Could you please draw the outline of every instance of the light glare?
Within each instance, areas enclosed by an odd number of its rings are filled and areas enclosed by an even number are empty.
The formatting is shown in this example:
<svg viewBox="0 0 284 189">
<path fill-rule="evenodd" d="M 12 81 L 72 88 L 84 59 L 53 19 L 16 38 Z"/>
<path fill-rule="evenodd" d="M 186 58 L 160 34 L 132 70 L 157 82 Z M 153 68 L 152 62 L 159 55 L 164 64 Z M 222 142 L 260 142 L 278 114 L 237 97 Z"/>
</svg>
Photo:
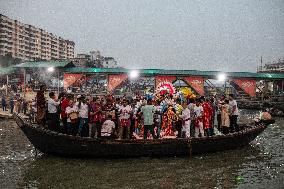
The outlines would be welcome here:
<svg viewBox="0 0 284 189">
<path fill-rule="evenodd" d="M 136 70 L 132 70 L 130 73 L 130 78 L 133 79 L 137 78 L 139 76 L 139 72 Z"/>
<path fill-rule="evenodd" d="M 226 78 L 227 78 L 226 74 L 222 73 L 221 73 L 217 76 L 217 80 L 220 82 L 225 82 Z"/>
<path fill-rule="evenodd" d="M 54 70 L 54 67 L 50 67 L 46 70 L 49 72 L 54 72 L 55 68 Z"/>
</svg>

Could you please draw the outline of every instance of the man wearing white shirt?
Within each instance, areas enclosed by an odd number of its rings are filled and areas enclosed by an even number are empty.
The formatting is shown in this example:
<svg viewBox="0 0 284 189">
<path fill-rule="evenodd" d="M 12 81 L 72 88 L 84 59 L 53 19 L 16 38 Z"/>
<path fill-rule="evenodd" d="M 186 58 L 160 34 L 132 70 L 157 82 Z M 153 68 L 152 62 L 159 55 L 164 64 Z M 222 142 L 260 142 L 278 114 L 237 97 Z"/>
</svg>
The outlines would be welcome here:
<svg viewBox="0 0 284 189">
<path fill-rule="evenodd" d="M 122 107 L 121 105 L 119 111 L 120 114 L 119 119 L 120 123 L 119 127 L 120 125 L 119 139 L 123 138 L 123 133 L 126 132 L 126 136 L 125 138 L 129 139 L 130 126 L 131 122 L 130 123 L 130 118 L 132 111 L 132 109 L 130 105 L 128 105 L 128 100 L 124 99 L 122 103 Z"/>
<path fill-rule="evenodd" d="M 229 104 L 230 120 L 230 132 L 235 132 L 233 131 L 238 132 L 239 130 L 239 128 L 237 122 L 238 117 L 239 113 L 239 112 L 236 100 L 235 101 L 234 96 L 233 94 L 229 94 Z"/>
<path fill-rule="evenodd" d="M 181 115 L 178 116 L 182 119 L 182 132 L 185 133 L 185 137 L 188 138 L 190 138 L 190 132 L 191 118 L 191 114 L 189 109 L 187 103 L 184 102 L 183 105 L 183 109 Z"/>
<path fill-rule="evenodd" d="M 78 135 L 82 137 L 85 136 L 85 137 L 87 136 L 89 132 L 88 131 L 88 119 L 89 107 L 86 101 L 84 96 L 79 96 L 78 101 L 76 104 L 76 105 L 78 109 L 79 115 L 79 122 Z"/>
<path fill-rule="evenodd" d="M 49 95 L 50 99 L 48 99 L 48 117 L 47 115 L 48 121 L 48 128 L 51 130 L 57 131 L 59 128 L 59 116 L 57 112 L 57 107 L 59 106 L 60 102 L 57 100 L 56 99 L 54 92 L 50 92 Z"/>
</svg>

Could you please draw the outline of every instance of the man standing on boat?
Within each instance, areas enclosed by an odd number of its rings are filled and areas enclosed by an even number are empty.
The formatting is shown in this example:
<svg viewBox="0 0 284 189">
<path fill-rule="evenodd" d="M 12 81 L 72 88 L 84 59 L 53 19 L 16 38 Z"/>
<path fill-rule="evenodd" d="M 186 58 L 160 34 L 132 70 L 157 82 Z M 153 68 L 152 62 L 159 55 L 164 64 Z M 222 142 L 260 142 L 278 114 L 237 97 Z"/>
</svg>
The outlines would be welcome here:
<svg viewBox="0 0 284 189">
<path fill-rule="evenodd" d="M 178 116 L 182 119 L 182 130 L 184 134 L 185 132 L 185 137 L 188 138 L 190 138 L 190 131 L 191 119 L 191 115 L 190 111 L 186 102 L 184 102 L 183 105 L 183 109 L 181 115 Z"/>
<path fill-rule="evenodd" d="M 47 115 L 48 121 L 48 128 L 51 130 L 58 131 L 59 127 L 59 115 L 57 113 L 57 109 L 60 103 L 56 98 L 54 92 L 50 92 L 49 95 L 50 99 L 48 101 L 48 117 Z"/>
<path fill-rule="evenodd" d="M 153 138 L 156 138 L 154 131 L 154 114 L 156 110 L 155 106 L 153 105 L 152 104 L 152 100 L 148 99 L 147 102 L 147 104 L 141 107 L 142 117 L 143 115 L 144 129 L 144 133 L 143 138 L 146 139 L 147 139 L 147 135 L 149 130 L 152 135 Z"/>
<path fill-rule="evenodd" d="M 195 130 L 195 135 L 196 139 L 199 135 L 202 137 L 204 137 L 203 119 L 203 117 L 204 113 L 203 108 L 201 104 L 201 100 L 197 98 L 196 105 L 194 108 Z"/>
<path fill-rule="evenodd" d="M 37 113 L 36 120 L 39 125 L 45 126 L 46 116 L 46 100 L 44 96 L 44 93 L 46 89 L 46 85 L 42 85 L 41 84 L 40 89 L 37 93 L 36 97 L 37 103 Z"/>
<path fill-rule="evenodd" d="M 237 132 L 239 131 L 239 127 L 238 126 L 237 121 L 239 113 L 239 112 L 236 100 L 235 101 L 234 96 L 233 94 L 229 94 L 229 102 L 230 118 L 230 132 L 235 132 L 233 131 Z"/>
<path fill-rule="evenodd" d="M 127 99 L 124 99 L 122 103 L 122 105 L 119 110 L 120 114 L 120 119 L 119 117 L 120 122 L 119 127 L 120 125 L 119 139 L 124 138 L 125 138 L 129 139 L 130 125 L 130 118 L 132 110 L 131 106 L 129 104 Z M 123 135 L 125 132 L 125 137 L 123 137 Z"/>
</svg>

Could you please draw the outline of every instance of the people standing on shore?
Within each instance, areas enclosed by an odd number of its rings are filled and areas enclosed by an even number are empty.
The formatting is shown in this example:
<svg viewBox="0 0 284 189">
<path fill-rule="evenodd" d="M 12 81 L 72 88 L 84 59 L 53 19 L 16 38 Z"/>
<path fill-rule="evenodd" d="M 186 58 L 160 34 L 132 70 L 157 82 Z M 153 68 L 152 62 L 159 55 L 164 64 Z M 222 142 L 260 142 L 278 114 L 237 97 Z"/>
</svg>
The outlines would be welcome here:
<svg viewBox="0 0 284 189">
<path fill-rule="evenodd" d="M 10 114 L 13 114 L 14 110 L 14 100 L 13 96 L 11 96 L 9 101 L 10 109 Z"/>
<path fill-rule="evenodd" d="M 7 106 L 6 99 L 4 95 L 2 95 L 1 103 L 3 111 L 7 111 Z"/>
<path fill-rule="evenodd" d="M 25 116 L 27 113 L 28 108 L 28 104 L 27 100 L 23 99 L 22 102 L 22 110 Z"/>
<path fill-rule="evenodd" d="M 18 115 L 20 113 L 21 109 L 21 100 L 19 96 L 17 94 L 16 96 L 14 106 L 14 110 Z"/>
<path fill-rule="evenodd" d="M 238 119 L 239 112 L 236 100 L 235 101 L 234 96 L 233 94 L 229 94 L 229 100 L 230 116 L 230 132 L 237 132 L 239 131 L 239 127 L 237 123 L 237 119 Z"/>
</svg>

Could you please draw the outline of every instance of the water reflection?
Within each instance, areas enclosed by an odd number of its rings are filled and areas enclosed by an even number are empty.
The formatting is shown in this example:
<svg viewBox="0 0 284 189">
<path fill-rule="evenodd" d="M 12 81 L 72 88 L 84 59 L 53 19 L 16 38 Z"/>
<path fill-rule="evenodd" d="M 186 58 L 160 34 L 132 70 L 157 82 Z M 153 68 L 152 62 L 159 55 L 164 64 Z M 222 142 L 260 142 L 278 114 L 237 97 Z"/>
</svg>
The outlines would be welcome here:
<svg viewBox="0 0 284 189">
<path fill-rule="evenodd" d="M 244 165 L 249 165 L 257 159 L 260 161 L 264 160 L 264 156 L 258 156 L 259 150 L 249 146 L 242 150 L 230 151 L 200 156 L 195 156 L 191 158 L 187 157 L 154 159 L 152 158 L 126 159 L 105 160 L 67 159 L 55 157 L 44 157 L 37 159 L 27 167 L 23 181 L 22 186 L 35 186 L 41 188 L 45 186 L 55 187 L 59 186 L 68 188 L 75 187 L 118 188 L 179 188 L 230 188 L 236 186 L 236 178 Z"/>
</svg>

